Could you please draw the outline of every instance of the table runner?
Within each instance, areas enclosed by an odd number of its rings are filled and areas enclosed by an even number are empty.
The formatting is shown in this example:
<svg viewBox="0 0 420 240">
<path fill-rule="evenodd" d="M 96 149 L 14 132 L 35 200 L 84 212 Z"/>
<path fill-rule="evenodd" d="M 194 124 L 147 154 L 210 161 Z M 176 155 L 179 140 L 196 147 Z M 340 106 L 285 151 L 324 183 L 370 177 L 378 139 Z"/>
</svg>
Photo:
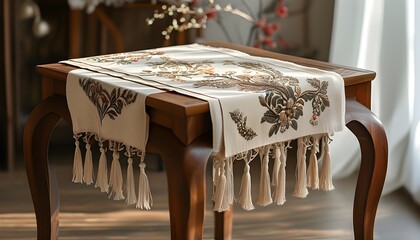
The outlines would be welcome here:
<svg viewBox="0 0 420 240">
<path fill-rule="evenodd" d="M 230 49 L 210 47 L 198 44 L 186 45 L 68 60 L 62 62 L 86 69 L 69 72 L 67 83 L 67 95 L 76 145 L 73 178 L 75 182 L 93 183 L 90 147 L 93 138 L 97 138 L 101 151 L 96 186 L 107 192 L 109 186 L 114 199 L 124 199 L 121 169 L 118 152 L 123 150 L 128 159 L 127 180 L 127 203 L 137 203 L 136 207 L 150 209 L 152 201 L 145 169 L 144 158 L 148 132 L 148 118 L 145 109 L 145 99 L 148 94 L 163 91 L 173 91 L 208 101 L 212 120 L 214 158 L 213 163 L 214 211 L 227 211 L 235 199 L 233 180 L 233 161 L 244 161 L 245 165 L 240 188 L 236 199 L 246 211 L 254 209 L 251 194 L 251 178 L 248 164 L 257 157 L 261 162 L 260 186 L 257 204 L 264 206 L 274 202 L 281 205 L 285 202 L 285 168 L 290 140 L 297 139 L 297 163 L 295 188 L 292 195 L 303 198 L 308 195 L 308 188 L 328 190 L 333 189 L 330 168 L 329 146 L 330 136 L 344 127 L 344 81 L 338 74 L 269 58 L 258 57 Z M 135 196 L 132 166 L 133 155 L 140 155 L 140 176 L 138 197 Z M 109 140 L 108 147 L 113 153 L 109 182 L 107 178 L 104 141 Z M 81 137 L 86 144 L 84 167 L 79 146 Z M 270 159 L 274 161 L 271 177 L 268 169 Z M 320 172 L 317 165 L 320 159 L 323 163 Z"/>
</svg>

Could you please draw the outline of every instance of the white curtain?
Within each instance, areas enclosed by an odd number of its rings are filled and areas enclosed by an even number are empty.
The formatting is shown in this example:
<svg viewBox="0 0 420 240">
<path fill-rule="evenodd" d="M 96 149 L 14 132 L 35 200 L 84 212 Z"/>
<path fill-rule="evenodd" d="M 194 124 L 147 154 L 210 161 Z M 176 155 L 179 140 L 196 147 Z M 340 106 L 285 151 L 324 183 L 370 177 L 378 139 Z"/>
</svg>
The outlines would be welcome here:
<svg viewBox="0 0 420 240">
<path fill-rule="evenodd" d="M 407 188 L 415 200 L 420 204 L 420 45 L 420 2 L 415 0 L 352 0 L 336 0 L 335 6 L 333 32 L 330 56 L 330 62 L 373 70 L 378 74 L 372 86 L 372 110 L 381 120 L 385 127 L 388 138 L 389 149 L 388 168 L 384 191 L 386 193 L 403 186 Z M 346 176 L 355 170 L 360 160 L 360 155 L 357 141 L 348 130 L 334 137 L 332 152 L 335 161 L 334 172 L 335 176 Z M 343 157 L 342 151 L 350 152 Z"/>
</svg>

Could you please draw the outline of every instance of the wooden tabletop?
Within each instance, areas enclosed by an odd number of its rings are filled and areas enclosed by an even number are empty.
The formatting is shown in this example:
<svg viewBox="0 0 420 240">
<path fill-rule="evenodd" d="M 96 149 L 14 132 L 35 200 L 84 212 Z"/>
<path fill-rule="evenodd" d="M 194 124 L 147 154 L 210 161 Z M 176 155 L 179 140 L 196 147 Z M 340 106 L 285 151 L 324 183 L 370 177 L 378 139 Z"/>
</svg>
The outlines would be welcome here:
<svg viewBox="0 0 420 240">
<path fill-rule="evenodd" d="M 372 71 L 348 67 L 338 65 L 325 62 L 276 53 L 254 48 L 225 42 L 209 42 L 204 44 L 209 46 L 230 48 L 244 52 L 255 56 L 268 57 L 288 61 L 305 66 L 312 67 L 335 72 L 341 75 L 344 79 L 346 91 L 346 97 L 351 98 L 358 98 L 356 90 L 361 86 L 365 87 L 370 86 L 370 82 L 374 79 L 376 74 Z M 173 114 L 183 116 L 190 116 L 207 112 L 209 111 L 208 103 L 202 100 L 175 93 L 168 92 L 149 95 L 146 100 L 146 105 L 150 107 L 162 108 Z M 65 83 L 68 73 L 76 67 L 55 63 L 37 66 L 37 72 L 41 75 L 46 78 L 57 80 Z M 359 99 L 365 106 L 370 107 L 370 88 L 364 94 L 369 94 Z M 64 89 L 59 90 L 55 89 L 53 93 L 61 93 L 65 95 Z M 356 89 L 355 92 L 351 89 Z"/>
</svg>

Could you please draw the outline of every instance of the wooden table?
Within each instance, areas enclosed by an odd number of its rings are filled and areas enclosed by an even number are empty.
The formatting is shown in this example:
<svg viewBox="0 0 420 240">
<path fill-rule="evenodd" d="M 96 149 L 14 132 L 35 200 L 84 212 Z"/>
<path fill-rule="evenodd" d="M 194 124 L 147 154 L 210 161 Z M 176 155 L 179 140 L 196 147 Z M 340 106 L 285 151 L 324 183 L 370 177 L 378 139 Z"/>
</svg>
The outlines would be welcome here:
<svg viewBox="0 0 420 240">
<path fill-rule="evenodd" d="M 147 151 L 159 153 L 165 163 L 168 182 L 171 237 L 178 240 L 197 239 L 202 238 L 206 194 L 205 187 L 205 168 L 212 150 L 211 123 L 208 102 L 175 93 L 166 92 L 151 95 L 146 98 L 147 111 L 150 117 L 150 138 L 148 142 Z M 329 63 L 295 57 L 227 43 L 214 42 L 207 45 L 233 48 L 254 55 L 281 59 L 304 65 L 337 72 L 344 78 L 346 99 L 346 124 L 359 140 L 362 154 L 361 164 L 355 194 L 353 213 L 353 222 L 355 239 L 373 239 L 373 231 L 376 212 L 386 174 L 387 160 L 387 139 L 383 126 L 370 110 L 371 81 L 375 78 L 375 72 L 335 65 Z M 57 63 L 37 66 L 38 73 L 42 75 L 42 100 L 30 115 L 24 130 L 24 156 L 29 183 L 36 215 L 38 239 L 58 239 L 58 195 L 54 178 L 49 178 L 48 161 L 48 147 L 50 136 L 57 122 L 62 118 L 71 123 L 65 95 L 65 89 L 67 73 L 75 68 Z M 215 213 L 215 239 L 230 239 L 232 230 L 232 210 L 224 213 Z"/>
</svg>

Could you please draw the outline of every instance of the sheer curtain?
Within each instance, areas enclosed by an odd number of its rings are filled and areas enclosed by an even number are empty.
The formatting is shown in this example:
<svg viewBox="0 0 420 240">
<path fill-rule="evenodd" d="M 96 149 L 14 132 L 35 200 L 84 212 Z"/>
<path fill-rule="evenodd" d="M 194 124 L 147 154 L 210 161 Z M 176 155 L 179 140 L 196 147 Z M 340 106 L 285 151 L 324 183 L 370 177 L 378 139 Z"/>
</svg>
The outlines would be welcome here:
<svg viewBox="0 0 420 240">
<path fill-rule="evenodd" d="M 402 186 L 406 187 L 420 205 L 420 151 L 420 28 L 420 2 L 415 0 L 355 0 L 351 1 L 343 0 L 336 0 L 330 61 L 335 63 L 369 69 L 377 72 L 377 76 L 372 86 L 372 110 L 381 120 L 387 130 L 389 149 L 389 162 L 384 191 L 386 193 L 396 189 Z M 354 137 L 350 137 L 351 133 L 347 131 L 336 136 L 333 143 L 332 152 L 335 161 L 334 172 L 335 176 L 345 176 L 355 171 L 360 159 L 357 141 Z M 343 156 L 342 151 L 348 151 L 349 155 Z"/>
</svg>

